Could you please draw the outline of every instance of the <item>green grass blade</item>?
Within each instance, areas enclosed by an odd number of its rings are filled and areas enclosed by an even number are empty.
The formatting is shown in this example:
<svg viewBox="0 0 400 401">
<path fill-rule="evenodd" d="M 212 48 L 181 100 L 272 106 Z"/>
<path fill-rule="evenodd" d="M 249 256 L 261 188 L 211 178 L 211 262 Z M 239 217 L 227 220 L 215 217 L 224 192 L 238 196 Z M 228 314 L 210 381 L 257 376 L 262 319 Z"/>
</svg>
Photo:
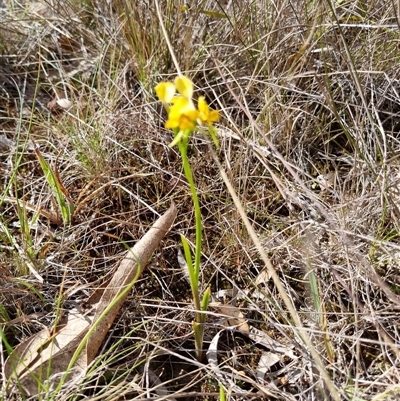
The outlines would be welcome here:
<svg viewBox="0 0 400 401">
<path fill-rule="evenodd" d="M 71 223 L 74 207 L 72 201 L 69 199 L 65 189 L 62 185 L 60 181 L 56 172 L 52 170 L 50 166 L 44 158 L 38 148 L 35 148 L 35 152 L 37 157 L 46 179 L 55 197 L 61 213 L 62 221 L 67 225 Z"/>
</svg>

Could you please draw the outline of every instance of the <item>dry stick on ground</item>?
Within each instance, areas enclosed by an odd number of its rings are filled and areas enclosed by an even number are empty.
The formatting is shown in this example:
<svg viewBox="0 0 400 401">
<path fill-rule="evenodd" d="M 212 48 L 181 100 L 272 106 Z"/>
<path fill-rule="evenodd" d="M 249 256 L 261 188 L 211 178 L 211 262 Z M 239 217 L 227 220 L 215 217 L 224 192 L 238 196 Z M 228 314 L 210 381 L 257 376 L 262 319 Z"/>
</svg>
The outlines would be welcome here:
<svg viewBox="0 0 400 401">
<path fill-rule="evenodd" d="M 308 348 L 331 394 L 335 401 L 340 401 L 340 396 L 336 388 L 332 382 L 323 364 L 321 359 L 308 336 L 281 282 L 262 246 L 261 243 L 248 219 L 243 207 L 232 186 L 227 175 L 220 165 L 220 173 L 224 181 L 236 207 L 242 219 L 251 238 L 268 270 L 269 275 L 273 280 L 288 310 L 294 321 L 298 333 Z"/>
<path fill-rule="evenodd" d="M 314 347 L 298 315 L 268 257 L 262 246 L 260 241 L 255 232 L 231 183 L 225 171 L 219 161 L 211 145 L 209 148 L 215 162 L 219 168 L 221 176 L 245 225 L 248 232 L 262 259 L 267 269 L 270 276 L 273 280 L 290 314 L 297 329 L 297 333 L 301 338 L 310 352 L 331 395 L 335 401 L 340 401 L 341 398 L 339 393 L 328 374 L 322 361 L 317 351 Z M 277 158 L 281 161 L 296 180 L 300 182 L 300 186 L 305 187 L 295 172 L 280 153 L 278 152 L 270 141 L 266 140 L 268 145 L 274 153 Z M 254 120 L 226 82 L 225 83 L 232 96 L 240 107 L 247 115 L 251 124 L 256 130 L 262 134 L 261 130 L 257 125 Z M 223 75 L 217 63 L 217 69 L 223 77 Z"/>
<path fill-rule="evenodd" d="M 290 301 L 287 297 L 285 291 L 280 282 L 279 278 L 270 264 L 269 260 L 262 247 L 241 205 L 227 176 L 214 154 L 214 160 L 218 164 L 223 178 L 239 212 L 246 225 L 247 229 L 262 257 L 284 301 L 302 334 L 303 339 L 309 348 L 312 355 L 330 391 L 334 391 L 332 395 L 335 399 L 340 399 L 337 390 L 334 386 L 327 373 L 321 359 L 312 345 L 298 318 L 296 311 L 293 308 Z M 240 107 L 247 115 L 254 129 L 263 135 L 268 146 L 275 157 L 280 160 L 299 186 L 313 199 L 315 206 L 321 214 L 331 226 L 337 227 L 321 204 L 316 200 L 314 195 L 310 191 L 304 184 L 290 164 L 285 159 L 277 150 L 273 144 L 264 136 L 263 133 L 252 117 L 234 93 L 226 82 L 226 84 L 232 96 Z M 395 294 L 390 289 L 381 277 L 368 264 L 364 256 L 359 254 L 361 264 L 367 275 L 373 282 L 383 290 L 390 300 L 396 304 L 400 305 L 400 298 Z M 390 339 L 387 335 L 373 318 L 373 323 L 379 332 L 387 339 Z M 396 355 L 399 355 L 399 351 L 393 342 L 389 340 L 388 344 Z M 349 237 L 346 233 L 342 232 L 343 242 L 350 245 L 351 241 Z M 223 75 L 218 66 L 216 67 L 220 72 L 221 76 Z"/>
</svg>

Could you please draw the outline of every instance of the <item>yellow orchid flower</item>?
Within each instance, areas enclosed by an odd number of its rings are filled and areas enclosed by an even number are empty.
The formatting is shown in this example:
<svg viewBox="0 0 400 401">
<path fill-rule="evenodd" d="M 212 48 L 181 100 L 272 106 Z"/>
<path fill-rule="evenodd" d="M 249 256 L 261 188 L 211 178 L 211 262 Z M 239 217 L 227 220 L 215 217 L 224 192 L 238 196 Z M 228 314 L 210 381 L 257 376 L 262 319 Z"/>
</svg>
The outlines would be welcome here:
<svg viewBox="0 0 400 401">
<path fill-rule="evenodd" d="M 210 109 L 204 97 L 200 96 L 198 100 L 197 109 L 194 105 L 192 100 L 194 89 L 192 81 L 188 78 L 184 76 L 179 76 L 175 78 L 174 83 L 170 82 L 162 82 L 157 85 L 155 89 L 157 96 L 163 104 L 168 114 L 168 118 L 165 124 L 165 128 L 174 130 L 175 137 L 170 146 L 174 146 L 184 138 L 188 138 L 199 123 L 208 127 L 208 131 L 217 147 L 219 146 L 216 134 L 216 130 L 212 125 L 219 120 L 219 115 L 218 111 Z M 175 95 L 177 91 L 180 95 Z"/>
<path fill-rule="evenodd" d="M 208 125 L 218 121 L 219 119 L 219 115 L 218 111 L 214 110 L 210 110 L 210 109 L 204 97 L 200 96 L 198 100 L 198 108 L 199 112 L 198 115 L 201 122 Z"/>
<path fill-rule="evenodd" d="M 193 93 L 193 85 L 192 81 L 188 78 L 184 76 L 178 76 L 177 78 L 176 76 L 174 83 L 177 91 L 188 100 L 192 99 Z"/>
<path fill-rule="evenodd" d="M 155 88 L 156 93 L 161 102 L 165 105 L 171 103 L 176 91 L 175 85 L 171 82 L 160 82 Z"/>
<path fill-rule="evenodd" d="M 192 101 L 182 96 L 174 97 L 171 102 L 172 104 L 168 114 L 168 119 L 166 122 L 165 127 L 171 129 L 179 129 L 179 131 L 194 130 L 197 120 L 198 116 L 198 112 L 193 105 Z"/>
</svg>

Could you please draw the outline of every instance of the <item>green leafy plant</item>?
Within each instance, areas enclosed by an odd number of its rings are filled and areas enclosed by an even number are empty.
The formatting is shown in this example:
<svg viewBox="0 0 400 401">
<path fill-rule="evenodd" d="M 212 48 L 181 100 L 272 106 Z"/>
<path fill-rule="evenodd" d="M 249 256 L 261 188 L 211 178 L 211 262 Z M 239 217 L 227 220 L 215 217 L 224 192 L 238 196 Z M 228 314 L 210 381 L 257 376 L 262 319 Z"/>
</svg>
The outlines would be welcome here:
<svg viewBox="0 0 400 401">
<path fill-rule="evenodd" d="M 210 109 L 203 96 L 199 97 L 196 107 L 193 101 L 193 83 L 187 77 L 180 75 L 173 82 L 161 82 L 155 88 L 158 97 L 163 104 L 168 114 L 168 118 L 165 124 L 166 128 L 173 129 L 174 139 L 169 146 L 178 146 L 182 159 L 184 173 L 189 184 L 195 212 L 196 234 L 194 263 L 188 242 L 185 237 L 181 235 L 185 258 L 189 273 L 189 277 L 196 314 L 193 326 L 197 359 L 201 361 L 203 354 L 202 349 L 206 314 L 204 313 L 207 309 L 211 295 L 209 287 L 200 299 L 199 281 L 202 238 L 202 226 L 200 204 L 187 152 L 189 139 L 193 132 L 199 127 L 205 127 L 218 148 L 218 143 L 214 122 L 218 121 L 219 116 L 218 111 Z"/>
</svg>

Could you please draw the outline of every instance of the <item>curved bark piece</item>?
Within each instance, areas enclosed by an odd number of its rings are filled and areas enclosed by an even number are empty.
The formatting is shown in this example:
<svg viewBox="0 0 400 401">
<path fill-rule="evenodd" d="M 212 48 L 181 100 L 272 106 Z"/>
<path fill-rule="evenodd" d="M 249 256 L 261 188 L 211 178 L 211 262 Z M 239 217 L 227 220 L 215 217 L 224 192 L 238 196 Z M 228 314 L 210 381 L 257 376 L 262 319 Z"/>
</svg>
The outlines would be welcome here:
<svg viewBox="0 0 400 401">
<path fill-rule="evenodd" d="M 75 309 L 70 311 L 68 315 L 64 317 L 53 333 L 47 328 L 24 341 L 16 347 L 5 363 L 6 385 L 8 392 L 12 392 L 17 385 L 28 396 L 33 396 L 51 386 L 47 385 L 43 386 L 44 382 L 50 378 L 52 385 L 58 382 L 60 377 L 67 369 L 72 357 L 88 332 L 95 325 L 94 331 L 90 336 L 86 346 L 67 378 L 71 379 L 78 376 L 85 372 L 87 367 L 94 359 L 117 314 L 120 310 L 128 293 L 117 301 L 103 318 L 99 319 L 101 315 L 106 309 L 127 287 L 133 285 L 133 280 L 138 277 L 148 262 L 152 254 L 171 227 L 177 214 L 177 208 L 173 205 L 158 219 L 144 236 L 129 250 L 117 269 L 114 275 L 104 290 L 100 299 L 97 303 L 88 302 L 92 309 L 85 315 Z"/>
<path fill-rule="evenodd" d="M 171 227 L 176 217 L 177 211 L 175 205 L 173 204 L 153 225 L 137 244 L 127 252 L 127 256 L 122 260 L 116 272 L 105 289 L 99 302 L 95 307 L 96 312 L 93 318 L 93 324 L 97 322 L 103 312 L 110 304 L 141 272 L 149 260 L 154 251 Z M 116 316 L 120 310 L 127 295 L 120 299 L 107 314 L 97 325 L 87 344 L 86 350 L 87 364 L 91 363 L 95 357 Z"/>
</svg>

